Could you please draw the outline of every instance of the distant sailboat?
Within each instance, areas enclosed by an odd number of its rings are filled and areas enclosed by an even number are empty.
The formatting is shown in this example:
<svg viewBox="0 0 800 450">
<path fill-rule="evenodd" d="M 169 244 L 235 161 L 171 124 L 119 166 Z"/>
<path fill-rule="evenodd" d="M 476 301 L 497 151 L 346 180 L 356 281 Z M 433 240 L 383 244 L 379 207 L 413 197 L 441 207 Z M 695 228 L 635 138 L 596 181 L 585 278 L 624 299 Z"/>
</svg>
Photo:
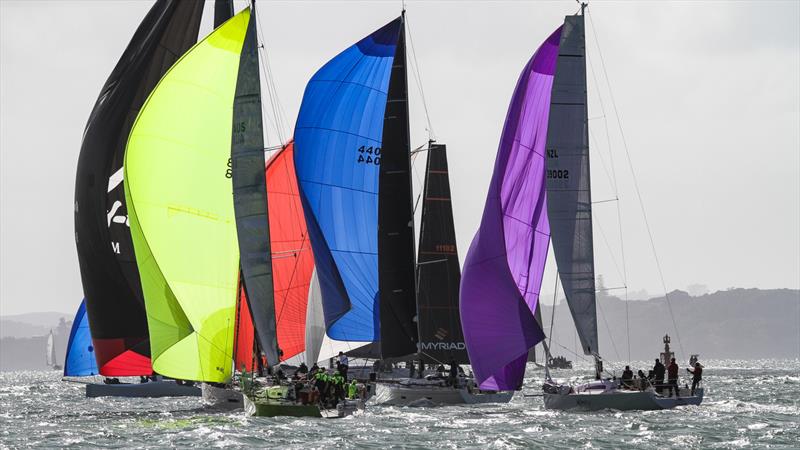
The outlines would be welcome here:
<svg viewBox="0 0 800 450">
<path fill-rule="evenodd" d="M 61 370 L 61 366 L 57 364 L 57 361 L 55 349 L 54 335 L 52 329 L 47 337 L 46 344 L 46 365 L 51 368 L 55 370 Z"/>
<path fill-rule="evenodd" d="M 146 315 L 129 227 L 127 204 L 123 190 L 123 155 L 129 132 L 137 113 L 157 82 L 175 60 L 196 42 L 203 5 L 202 1 L 158 0 L 146 15 L 105 84 L 91 114 L 84 133 L 76 176 L 75 201 L 75 234 L 88 320 L 91 324 L 92 344 L 99 374 L 111 377 L 152 375 Z"/>
</svg>

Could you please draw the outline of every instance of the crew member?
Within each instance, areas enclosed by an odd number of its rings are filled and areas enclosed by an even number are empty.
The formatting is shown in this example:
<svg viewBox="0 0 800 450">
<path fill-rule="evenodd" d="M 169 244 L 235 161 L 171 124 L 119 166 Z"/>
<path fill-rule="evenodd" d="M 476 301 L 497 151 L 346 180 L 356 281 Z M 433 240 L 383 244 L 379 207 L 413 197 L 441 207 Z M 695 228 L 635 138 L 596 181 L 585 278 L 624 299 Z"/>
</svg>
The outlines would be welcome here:
<svg viewBox="0 0 800 450">
<path fill-rule="evenodd" d="M 348 387 L 348 398 L 351 399 L 356 399 L 358 395 L 358 391 L 357 382 L 354 378 L 349 384 Z"/>
<path fill-rule="evenodd" d="M 338 355 L 338 369 L 345 382 L 347 379 L 347 375 L 349 366 L 349 362 L 348 358 L 344 353 L 340 351 Z"/>
<path fill-rule="evenodd" d="M 679 368 L 675 360 L 675 358 L 671 358 L 670 364 L 667 367 L 668 383 L 668 387 L 670 391 L 670 396 L 672 396 L 672 392 L 674 388 L 676 398 L 679 396 L 678 375 Z"/>
<path fill-rule="evenodd" d="M 448 385 L 455 387 L 457 387 L 458 367 L 454 359 L 451 358 L 449 365 L 450 365 L 448 380 Z"/>
<path fill-rule="evenodd" d="M 656 386 L 656 392 L 660 394 L 662 392 L 666 368 L 659 359 L 655 359 L 655 364 L 653 368 L 654 383 Z"/>
<path fill-rule="evenodd" d="M 702 379 L 702 370 L 703 372 L 702 366 L 699 362 L 695 362 L 694 370 L 687 368 L 686 370 L 693 375 L 692 383 L 691 388 L 691 395 L 694 396 L 695 390 L 698 385 Z"/>
<path fill-rule="evenodd" d="M 624 370 L 622 374 L 621 380 L 622 386 L 626 388 L 632 388 L 633 373 L 629 366 L 626 365 Z"/>
</svg>

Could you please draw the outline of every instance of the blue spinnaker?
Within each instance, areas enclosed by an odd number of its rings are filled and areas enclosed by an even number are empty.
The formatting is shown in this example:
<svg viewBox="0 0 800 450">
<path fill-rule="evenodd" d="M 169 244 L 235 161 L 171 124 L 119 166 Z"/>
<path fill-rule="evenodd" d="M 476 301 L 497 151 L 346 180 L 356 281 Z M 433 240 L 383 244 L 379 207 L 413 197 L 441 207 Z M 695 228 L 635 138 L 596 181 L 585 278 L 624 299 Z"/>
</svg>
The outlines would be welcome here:
<svg viewBox="0 0 800 450">
<path fill-rule="evenodd" d="M 295 128 L 295 166 L 321 289 L 327 334 L 332 339 L 354 341 L 376 341 L 380 335 L 378 293 L 378 205 L 380 154 L 390 74 L 402 22 L 398 18 L 350 47 L 328 62 L 312 77 L 306 88 Z"/>
<path fill-rule="evenodd" d="M 92 341 L 86 310 L 85 300 L 83 300 L 79 307 L 73 322 L 70 334 L 65 358 L 64 371 L 64 376 L 85 376 L 96 375 L 99 373 L 95 357 L 94 347 Z"/>
</svg>

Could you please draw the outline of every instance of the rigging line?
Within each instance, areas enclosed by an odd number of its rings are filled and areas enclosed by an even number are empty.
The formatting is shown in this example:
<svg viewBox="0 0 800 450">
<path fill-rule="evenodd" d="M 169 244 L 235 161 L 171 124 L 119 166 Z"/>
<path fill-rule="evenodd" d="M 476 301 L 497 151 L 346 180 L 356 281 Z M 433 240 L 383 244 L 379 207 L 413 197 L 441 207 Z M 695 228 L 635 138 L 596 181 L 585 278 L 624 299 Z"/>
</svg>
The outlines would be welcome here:
<svg viewBox="0 0 800 450">
<path fill-rule="evenodd" d="M 620 247 L 620 251 L 622 263 L 622 269 L 623 283 L 626 287 L 625 292 L 625 305 L 626 333 L 628 357 L 630 363 L 630 328 L 629 317 L 627 269 L 625 256 L 620 204 L 618 201 L 616 206 Z M 618 181 L 616 175 L 607 117 L 598 79 L 591 60 L 587 57 L 595 84 L 597 87 L 597 95 L 601 109 L 607 142 L 607 146 L 611 168 L 615 197 L 619 200 Z M 599 44 L 593 22 L 591 22 L 593 31 L 601 62 L 612 103 L 616 113 L 616 108 L 605 68 L 604 61 L 600 52 Z"/>
<path fill-rule="evenodd" d="M 605 160 L 602 156 L 602 154 L 599 150 L 600 146 L 597 139 L 592 131 L 591 127 L 587 127 L 589 130 L 589 136 L 594 146 L 597 150 L 593 154 L 598 156 L 598 160 L 599 159 L 607 180 L 610 186 L 614 189 L 614 193 L 615 197 L 619 197 L 618 196 L 616 189 L 615 183 L 607 167 Z"/>
<path fill-rule="evenodd" d="M 607 329 L 612 346 L 616 355 L 618 359 L 621 359 L 616 347 L 614 339 L 604 313 L 602 306 L 602 302 L 596 301 L 597 306 L 600 311 L 603 321 Z"/>
<path fill-rule="evenodd" d="M 405 19 L 406 26 L 408 30 L 409 43 L 411 48 L 411 53 L 413 61 L 412 67 L 414 76 L 420 95 L 422 101 L 427 123 L 428 129 L 427 129 L 430 140 L 435 140 L 435 133 L 434 133 L 422 84 L 421 76 L 415 50 L 410 23 L 407 17 Z"/>
<path fill-rule="evenodd" d="M 272 73 L 269 69 L 270 65 L 268 64 L 269 58 L 269 54 L 266 50 L 265 37 L 261 24 L 259 10 L 257 7 L 255 11 L 257 22 L 258 32 L 261 36 L 261 44 L 257 47 L 262 51 L 263 57 L 258 58 L 264 72 L 269 98 L 270 104 L 273 114 L 273 123 L 277 134 L 281 144 L 285 142 L 283 131 L 284 124 L 283 123 L 284 116 L 281 115 L 283 109 L 278 98 L 277 91 Z"/>
<path fill-rule="evenodd" d="M 556 305 L 557 297 L 559 282 L 559 273 L 557 270 L 556 276 L 553 301 L 552 305 L 551 318 L 550 326 L 548 335 L 549 337 L 548 348 L 552 343 L 552 339 L 554 323 Z"/>
<path fill-rule="evenodd" d="M 596 224 L 606 246 L 609 251 L 609 255 L 615 267 L 617 273 L 620 277 L 624 279 L 623 275 L 620 269 L 618 264 L 603 228 L 600 222 L 595 215 L 594 211 L 592 209 L 593 224 Z"/>
<path fill-rule="evenodd" d="M 668 308 L 680 349 L 682 354 L 686 354 L 683 348 L 678 329 L 670 301 L 659 258 L 657 254 L 653 236 L 646 213 L 643 200 L 628 147 L 615 101 L 600 47 L 595 25 L 590 14 L 589 19 L 591 24 L 595 42 L 608 89 L 612 105 L 625 152 L 628 165 L 630 171 L 633 179 L 636 192 L 645 225 L 648 232 L 651 248 L 656 264 Z"/>
</svg>

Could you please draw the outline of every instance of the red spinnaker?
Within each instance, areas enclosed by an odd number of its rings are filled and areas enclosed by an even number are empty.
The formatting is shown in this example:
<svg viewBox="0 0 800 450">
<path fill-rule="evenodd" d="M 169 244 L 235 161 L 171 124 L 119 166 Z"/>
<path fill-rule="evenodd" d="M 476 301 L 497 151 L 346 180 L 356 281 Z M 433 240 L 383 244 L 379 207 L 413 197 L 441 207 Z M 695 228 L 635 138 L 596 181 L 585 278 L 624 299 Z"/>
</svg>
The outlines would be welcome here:
<svg viewBox="0 0 800 450">
<path fill-rule="evenodd" d="M 284 352 L 280 359 L 284 360 L 305 351 L 305 330 L 308 293 L 314 266 L 314 261 L 298 189 L 295 172 L 292 141 L 271 158 L 266 165 L 266 172 L 274 291 L 277 331 L 279 348 Z"/>
</svg>

